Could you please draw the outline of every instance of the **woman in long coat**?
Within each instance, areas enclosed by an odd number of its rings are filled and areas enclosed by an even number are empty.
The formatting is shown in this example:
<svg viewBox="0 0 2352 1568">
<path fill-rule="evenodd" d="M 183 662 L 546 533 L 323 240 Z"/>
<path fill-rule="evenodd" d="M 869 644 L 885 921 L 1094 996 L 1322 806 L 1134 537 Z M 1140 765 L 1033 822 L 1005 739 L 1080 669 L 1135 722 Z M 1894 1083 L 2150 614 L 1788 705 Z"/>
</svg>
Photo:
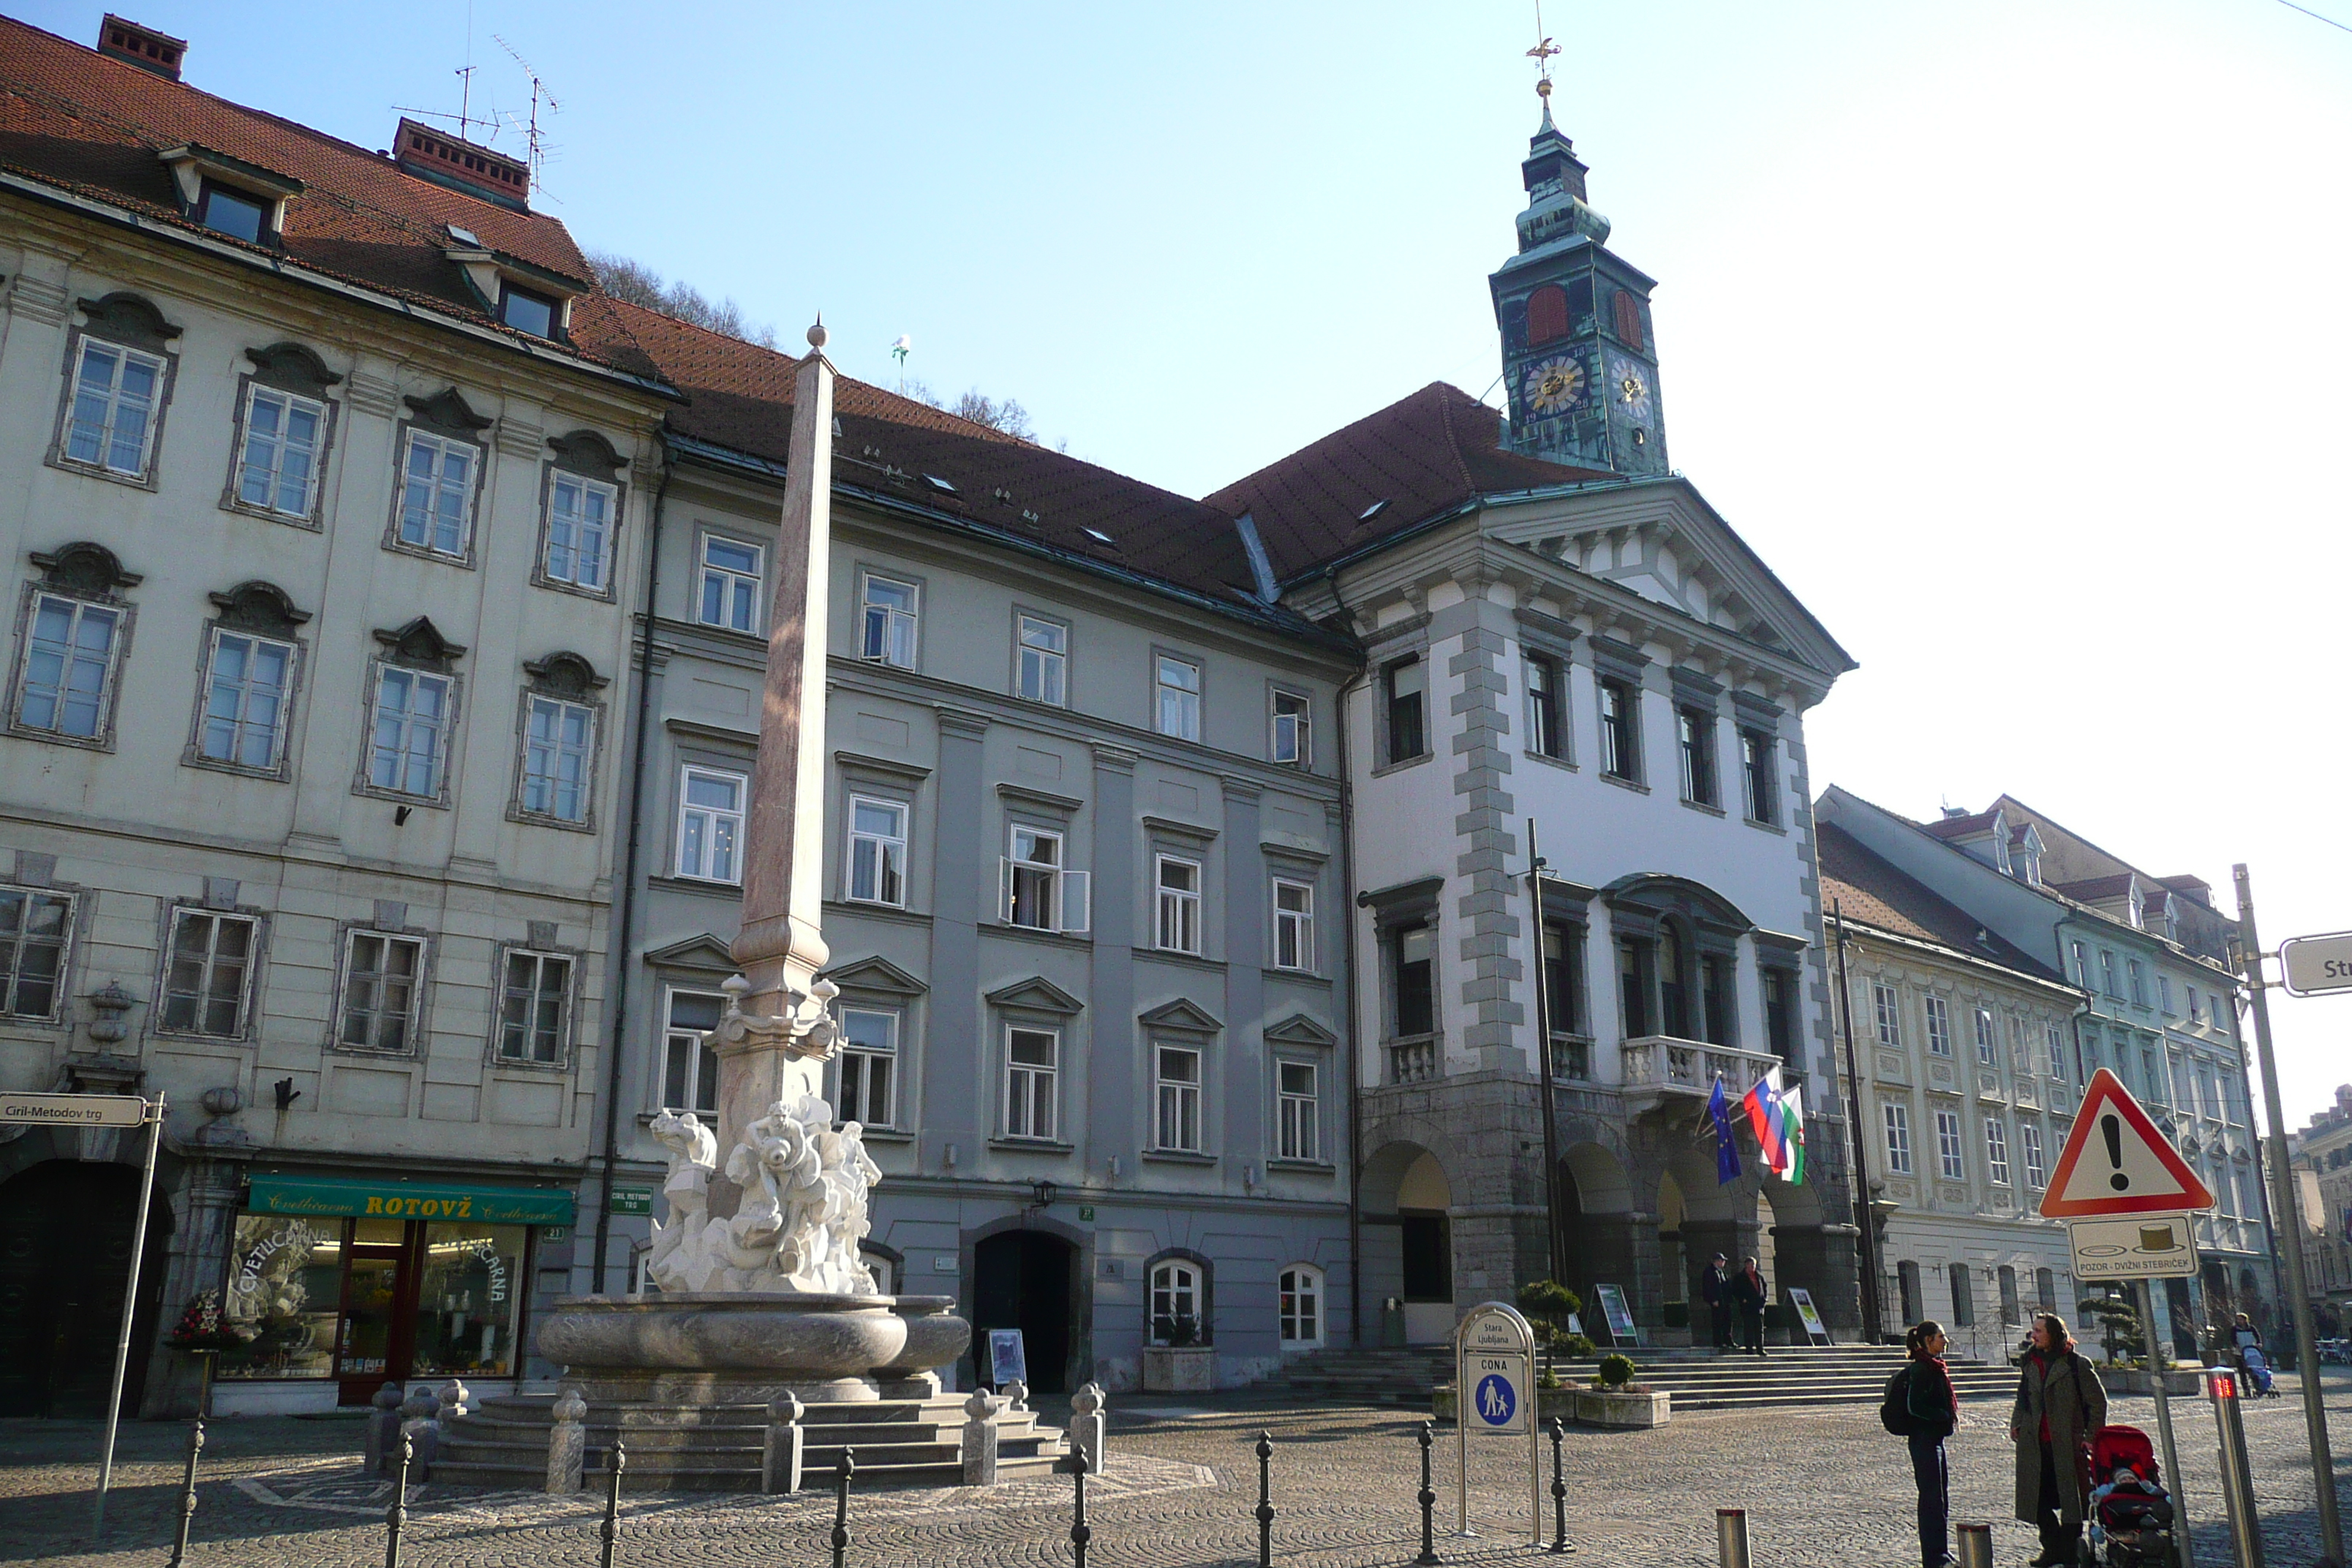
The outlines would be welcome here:
<svg viewBox="0 0 2352 1568">
<path fill-rule="evenodd" d="M 2107 1421 L 2107 1397 L 2092 1364 L 2078 1353 L 2065 1321 L 2053 1313 L 2041 1313 L 2033 1320 L 2032 1345 L 2022 1361 L 2020 1384 L 2009 1430 L 2016 1448 L 2015 1517 L 2039 1528 L 2042 1553 L 2032 1561 L 2034 1568 L 2071 1563 L 2079 1558 L 2086 1504 L 2082 1456 L 2092 1434 Z"/>
</svg>

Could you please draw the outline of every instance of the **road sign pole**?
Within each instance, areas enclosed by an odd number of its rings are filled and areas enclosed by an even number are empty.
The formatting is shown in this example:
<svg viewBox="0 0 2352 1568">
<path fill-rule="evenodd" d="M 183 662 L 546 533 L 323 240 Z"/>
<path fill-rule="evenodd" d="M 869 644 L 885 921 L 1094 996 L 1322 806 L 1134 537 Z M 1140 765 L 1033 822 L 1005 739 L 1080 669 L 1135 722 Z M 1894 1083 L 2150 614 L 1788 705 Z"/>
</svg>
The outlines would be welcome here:
<svg viewBox="0 0 2352 1568">
<path fill-rule="evenodd" d="M 93 1542 L 102 1535 L 121 1400 L 133 1331 L 142 1263 L 159 1143 L 164 1119 L 164 1097 L 161 1090 L 144 1113 L 148 1121 L 148 1132 L 114 1365 L 106 1412 L 100 1464 L 97 1482 L 92 1521 Z"/>
<path fill-rule="evenodd" d="M 2315 1469 L 2322 1561 L 2331 1568 L 2345 1568 L 2346 1560 L 2322 1392 L 2322 1382 L 2287 1147 L 2286 1131 L 2267 1009 L 2266 989 L 2247 866 L 2232 867 L 2240 924 L 2240 963 L 2250 990 L 2268 1125 L 2272 1230 L 2284 1261 L 2312 1461 Z"/>
<path fill-rule="evenodd" d="M 2186 1503 L 2184 1479 L 2177 1456 L 2173 1422 L 2166 1382 L 2172 1363 L 2168 1334 L 2159 1341 L 2152 1280 L 2143 1278 L 2138 1282 L 2143 1330 L 2148 1352 L 2154 1401 L 2161 1442 L 2162 1457 L 2174 1510 L 2173 1538 L 2179 1547 L 2179 1568 L 2195 1568 L 2193 1538 Z"/>
</svg>

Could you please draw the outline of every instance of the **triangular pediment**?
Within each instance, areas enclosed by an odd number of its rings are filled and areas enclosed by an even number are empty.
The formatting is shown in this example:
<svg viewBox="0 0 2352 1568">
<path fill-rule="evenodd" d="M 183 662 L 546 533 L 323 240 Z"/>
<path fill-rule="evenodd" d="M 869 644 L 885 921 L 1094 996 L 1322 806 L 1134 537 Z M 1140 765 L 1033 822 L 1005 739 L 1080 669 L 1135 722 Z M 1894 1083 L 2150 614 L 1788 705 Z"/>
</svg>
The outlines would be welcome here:
<svg viewBox="0 0 2352 1568">
<path fill-rule="evenodd" d="M 985 1000 L 996 1007 L 1010 1010 L 1074 1015 L 1082 1010 L 1084 1004 L 1069 993 L 1041 976 L 1031 976 L 986 994 Z"/>
<path fill-rule="evenodd" d="M 1322 1024 L 1304 1014 L 1292 1014 L 1263 1030 L 1264 1040 L 1270 1046 L 1308 1047 L 1325 1048 L 1337 1047 L 1339 1037 Z"/>
<path fill-rule="evenodd" d="M 1687 479 L 1674 478 L 1586 489 L 1519 501 L 1488 503 L 1482 531 L 1686 618 L 1807 664 L 1831 677 L 1855 667 L 1851 657 Z"/>
<path fill-rule="evenodd" d="M 1148 1027 L 1204 1034 L 1221 1032 L 1223 1027 L 1222 1021 L 1188 999 L 1179 998 L 1146 1011 L 1139 1016 L 1139 1021 Z"/>
<path fill-rule="evenodd" d="M 925 982 L 878 955 L 875 955 L 828 968 L 824 976 L 844 991 L 877 992 L 908 996 L 922 994 L 929 990 Z"/>
<path fill-rule="evenodd" d="M 713 934 L 706 932 L 646 952 L 644 958 L 647 963 L 658 968 L 697 971 L 724 975 L 735 973 L 740 967 L 732 958 L 729 944 Z"/>
</svg>

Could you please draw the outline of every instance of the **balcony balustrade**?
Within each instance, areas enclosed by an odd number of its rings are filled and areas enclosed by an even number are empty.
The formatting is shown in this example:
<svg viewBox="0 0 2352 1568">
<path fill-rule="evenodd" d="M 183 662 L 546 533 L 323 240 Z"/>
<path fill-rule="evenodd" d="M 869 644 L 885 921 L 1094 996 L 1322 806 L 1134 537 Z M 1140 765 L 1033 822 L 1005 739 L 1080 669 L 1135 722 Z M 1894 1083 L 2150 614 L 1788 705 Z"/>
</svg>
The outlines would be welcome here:
<svg viewBox="0 0 2352 1568">
<path fill-rule="evenodd" d="M 1410 1085 L 1432 1081 L 1438 1077 L 1442 1059 L 1442 1036 L 1431 1035 L 1393 1039 L 1388 1044 L 1386 1082 L 1391 1085 Z"/>
<path fill-rule="evenodd" d="M 1719 1074 L 1727 1098 L 1737 1100 L 1772 1068 L 1783 1065 L 1778 1056 L 1666 1036 L 1643 1036 L 1622 1044 L 1623 1093 L 1637 1109 L 1646 1109 L 1671 1100 L 1706 1100 Z"/>
</svg>

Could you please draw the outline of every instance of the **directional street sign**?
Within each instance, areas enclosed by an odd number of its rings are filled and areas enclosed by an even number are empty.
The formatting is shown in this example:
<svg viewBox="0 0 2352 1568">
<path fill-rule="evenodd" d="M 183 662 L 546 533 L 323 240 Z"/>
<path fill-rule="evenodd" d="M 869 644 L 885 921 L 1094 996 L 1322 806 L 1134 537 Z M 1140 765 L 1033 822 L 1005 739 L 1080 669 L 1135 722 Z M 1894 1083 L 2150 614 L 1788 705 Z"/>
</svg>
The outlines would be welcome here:
<svg viewBox="0 0 2352 1568">
<path fill-rule="evenodd" d="M 136 1096 L 121 1095 L 0 1093 L 0 1126 L 128 1127 L 140 1125 L 146 1115 L 146 1102 Z"/>
<path fill-rule="evenodd" d="M 2189 1215 L 2179 1214 L 2069 1221 L 2074 1275 L 2079 1281 L 2194 1277 L 2200 1268 Z"/>
<path fill-rule="evenodd" d="M 2044 1217 L 2075 1218 L 2169 1215 L 2210 1208 L 2215 1197 L 2111 1070 L 2102 1068 L 2092 1077 L 2039 1210 Z"/>
<path fill-rule="evenodd" d="M 2287 940 L 2280 947 L 2285 988 L 2291 994 L 2309 995 L 2352 990 L 2352 932 L 2340 932 Z"/>
</svg>

